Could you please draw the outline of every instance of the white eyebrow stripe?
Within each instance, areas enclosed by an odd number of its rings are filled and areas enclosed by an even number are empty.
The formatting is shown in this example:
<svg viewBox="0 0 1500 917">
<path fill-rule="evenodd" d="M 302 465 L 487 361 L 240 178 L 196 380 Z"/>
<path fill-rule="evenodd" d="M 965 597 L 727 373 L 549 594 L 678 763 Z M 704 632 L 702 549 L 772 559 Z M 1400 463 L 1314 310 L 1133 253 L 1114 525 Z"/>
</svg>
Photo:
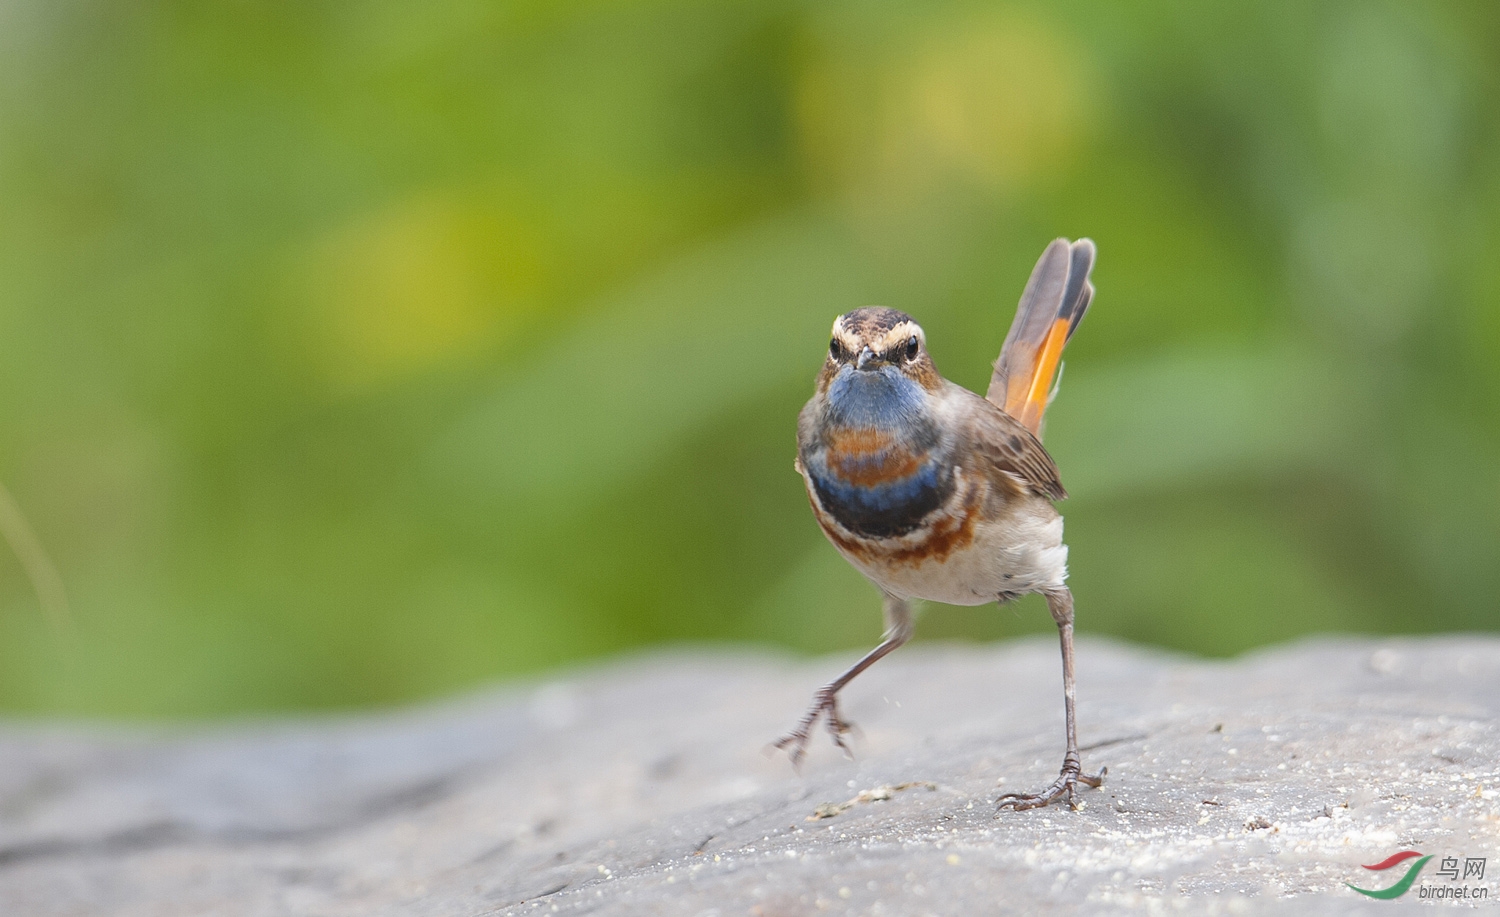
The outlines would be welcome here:
<svg viewBox="0 0 1500 917">
<path fill-rule="evenodd" d="M 854 333 L 847 329 L 837 320 L 832 328 L 832 336 L 838 339 L 845 345 L 858 345 L 859 339 Z"/>
<path fill-rule="evenodd" d="M 925 334 L 920 326 L 910 319 L 902 320 L 881 334 L 878 338 L 866 339 L 860 332 L 859 327 L 851 328 L 844 324 L 844 320 L 847 316 L 841 315 L 835 321 L 832 328 L 832 336 L 844 348 L 851 352 L 857 352 L 868 344 L 874 351 L 888 353 L 903 346 L 910 337 L 915 336 L 925 347 Z"/>
<path fill-rule="evenodd" d="M 912 336 L 916 336 L 920 342 L 925 343 L 925 336 L 921 328 L 913 322 L 903 321 L 894 326 L 885 336 L 885 343 L 889 346 L 902 342 Z"/>
</svg>

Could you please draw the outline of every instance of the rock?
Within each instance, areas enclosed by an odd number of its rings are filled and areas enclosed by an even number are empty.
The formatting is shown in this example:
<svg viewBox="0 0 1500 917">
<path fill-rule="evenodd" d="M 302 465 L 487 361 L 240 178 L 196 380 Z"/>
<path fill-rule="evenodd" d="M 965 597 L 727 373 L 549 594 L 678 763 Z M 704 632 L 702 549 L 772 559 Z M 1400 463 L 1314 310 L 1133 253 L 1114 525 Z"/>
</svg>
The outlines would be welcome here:
<svg viewBox="0 0 1500 917">
<path fill-rule="evenodd" d="M 1194 911 L 1342 914 L 1419 904 L 1420 886 L 1481 885 L 1500 898 L 1500 862 L 1488 862 L 1489 882 L 1438 877 L 1441 857 L 1500 859 L 1500 638 L 1468 635 L 1426 639 L 1325 639 L 1221 661 L 1198 661 L 1094 639 L 1079 643 L 1080 732 L 1086 768 L 1110 767 L 1104 788 L 1083 792 L 1084 807 L 993 813 L 999 791 L 1040 788 L 1054 776 L 1062 754 L 1060 676 L 1055 643 L 1033 640 L 984 647 L 920 645 L 904 649 L 861 676 L 846 692 L 845 713 L 861 727 L 849 762 L 820 734 L 801 775 L 765 747 L 797 720 L 812 692 L 847 660 L 801 661 L 709 649 L 658 654 L 436 705 L 390 713 L 174 730 L 12 723 L 0 728 L 0 913 L 32 915 L 530 914 L 797 915 L 821 911 L 876 914 L 1107 913 L 1157 911 L 1166 898 L 1199 897 Z M 1436 855 L 1405 899 L 1376 903 L 1345 887 L 1387 888 L 1403 871 L 1361 869 L 1405 848 Z"/>
</svg>

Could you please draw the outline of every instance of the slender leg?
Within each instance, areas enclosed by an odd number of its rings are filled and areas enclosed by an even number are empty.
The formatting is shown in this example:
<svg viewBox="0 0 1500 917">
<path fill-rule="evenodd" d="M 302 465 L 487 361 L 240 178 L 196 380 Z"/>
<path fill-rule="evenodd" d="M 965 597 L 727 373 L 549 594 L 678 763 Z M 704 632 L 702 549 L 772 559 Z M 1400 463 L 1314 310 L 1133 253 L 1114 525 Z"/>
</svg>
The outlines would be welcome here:
<svg viewBox="0 0 1500 917">
<path fill-rule="evenodd" d="M 795 730 L 773 744 L 775 748 L 787 750 L 794 766 L 800 766 L 814 725 L 821 715 L 827 714 L 827 726 L 835 744 L 852 758 L 852 754 L 842 735 L 852 727 L 840 717 L 837 704 L 837 693 L 847 684 L 871 665 L 909 640 L 914 630 L 911 608 L 905 599 L 886 594 L 884 600 L 884 612 L 886 627 L 883 642 L 838 677 L 815 694 L 812 705 Z"/>
<path fill-rule="evenodd" d="M 1059 778 L 1045 790 L 1037 794 L 1006 793 L 999 798 L 997 810 L 1009 807 L 1018 810 L 1042 807 L 1066 795 L 1071 808 L 1077 809 L 1076 786 L 1079 782 L 1095 789 L 1100 786 L 1108 770 L 1104 767 L 1095 775 L 1083 774 L 1076 735 L 1073 630 L 1074 613 L 1071 592 L 1064 586 L 1056 591 L 1046 593 L 1049 608 L 1059 629 L 1062 655 L 1066 730 L 1066 751 Z"/>
</svg>

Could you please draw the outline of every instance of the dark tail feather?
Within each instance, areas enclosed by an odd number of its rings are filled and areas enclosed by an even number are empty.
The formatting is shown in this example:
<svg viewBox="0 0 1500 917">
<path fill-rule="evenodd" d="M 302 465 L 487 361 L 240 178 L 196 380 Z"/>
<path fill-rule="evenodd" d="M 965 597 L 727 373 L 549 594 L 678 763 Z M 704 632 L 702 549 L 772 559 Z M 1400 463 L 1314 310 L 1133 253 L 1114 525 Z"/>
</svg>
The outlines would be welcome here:
<svg viewBox="0 0 1500 917">
<path fill-rule="evenodd" d="M 1070 265 L 1068 283 L 1058 318 L 1068 318 L 1070 324 L 1068 333 L 1069 339 L 1082 320 L 1091 303 L 1094 290 L 1089 278 L 1096 255 L 1096 249 L 1092 240 L 1085 238 L 1073 243 L 1070 248 Z"/>
</svg>

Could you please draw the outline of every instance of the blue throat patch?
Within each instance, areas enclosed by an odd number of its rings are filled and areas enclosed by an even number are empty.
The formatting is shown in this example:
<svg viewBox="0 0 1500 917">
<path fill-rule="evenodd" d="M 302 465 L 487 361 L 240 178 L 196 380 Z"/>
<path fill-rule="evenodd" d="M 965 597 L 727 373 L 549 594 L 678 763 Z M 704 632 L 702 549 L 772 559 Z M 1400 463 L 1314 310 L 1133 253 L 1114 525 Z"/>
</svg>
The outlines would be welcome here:
<svg viewBox="0 0 1500 917">
<path fill-rule="evenodd" d="M 930 426 L 925 416 L 925 391 L 916 383 L 902 375 L 894 366 L 883 366 L 876 370 L 862 371 L 847 366 L 831 381 L 827 394 L 827 424 L 838 427 L 871 427 L 895 431 L 902 427 L 917 426 Z"/>
<path fill-rule="evenodd" d="M 829 386 L 824 428 L 879 430 L 890 438 L 894 447 L 924 460 L 909 474 L 875 484 L 855 484 L 830 467 L 830 449 L 825 438 L 804 456 L 804 464 L 822 507 L 849 531 L 871 537 L 897 536 L 915 529 L 928 514 L 942 505 L 954 490 L 952 466 L 939 452 L 937 431 L 926 409 L 925 391 L 891 366 L 872 371 L 844 370 Z M 834 456 L 834 465 L 845 469 L 878 466 L 887 461 L 887 452 L 875 452 L 866 457 Z"/>
</svg>

